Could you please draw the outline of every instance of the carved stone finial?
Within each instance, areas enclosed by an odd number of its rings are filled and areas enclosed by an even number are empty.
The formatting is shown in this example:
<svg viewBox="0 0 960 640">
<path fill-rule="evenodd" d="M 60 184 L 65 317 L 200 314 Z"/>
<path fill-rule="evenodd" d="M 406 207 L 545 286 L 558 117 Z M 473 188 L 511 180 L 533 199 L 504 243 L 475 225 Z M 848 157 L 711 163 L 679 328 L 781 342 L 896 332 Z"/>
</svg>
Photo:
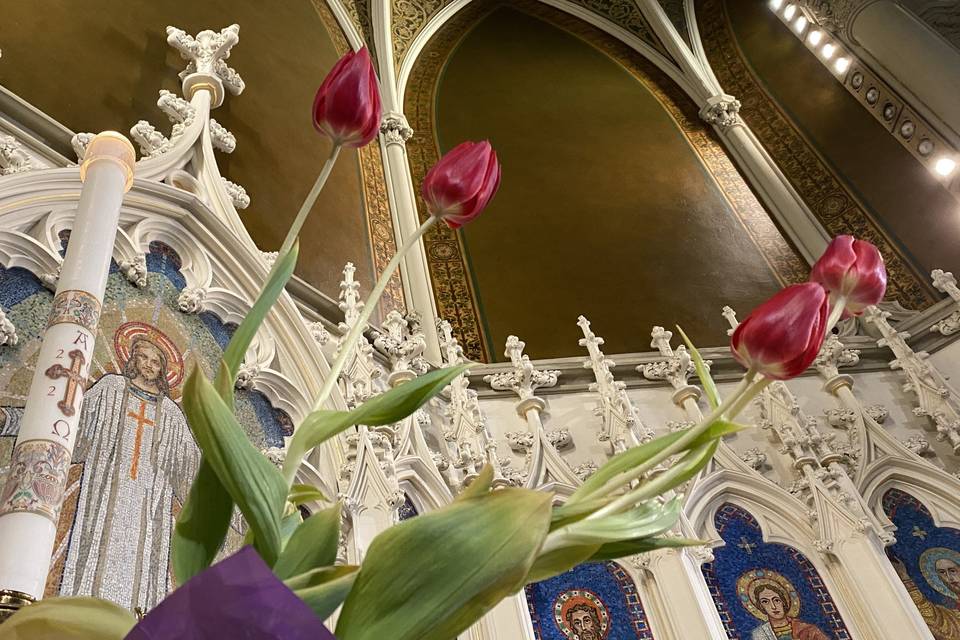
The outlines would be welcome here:
<svg viewBox="0 0 960 640">
<path fill-rule="evenodd" d="M 426 341 L 423 332 L 418 330 L 420 321 L 411 315 L 405 317 L 398 310 L 391 310 L 382 324 L 383 331 L 374 331 L 374 346 L 387 354 L 391 363 L 391 374 L 402 372 L 412 372 L 416 374 L 426 373 L 428 366 L 423 356 L 426 346 Z"/>
<path fill-rule="evenodd" d="M 178 51 L 183 59 L 188 61 L 186 69 L 179 74 L 183 84 L 183 92 L 189 99 L 198 88 L 206 88 L 212 91 L 211 107 L 216 108 L 222 104 L 224 97 L 224 89 L 238 96 L 245 88 L 244 82 L 238 73 L 224 62 L 229 58 L 231 49 L 239 40 L 239 26 L 235 24 L 223 29 L 218 33 L 210 30 L 200 31 L 195 38 L 182 30 L 171 26 L 167 27 L 167 43 Z"/>
<path fill-rule="evenodd" d="M 537 388 L 552 387 L 557 384 L 560 371 L 554 370 L 539 370 L 535 368 L 529 357 L 523 353 L 526 344 L 516 336 L 507 337 L 505 354 L 511 361 L 513 365 L 513 370 L 484 376 L 484 380 L 495 390 L 504 391 L 509 390 L 517 394 L 522 401 L 532 398 Z"/>
<path fill-rule="evenodd" d="M 243 390 L 252 390 L 254 387 L 261 370 L 259 365 L 255 363 L 249 363 L 244 361 L 241 365 L 238 371 L 237 377 L 235 381 L 235 388 Z"/>
<path fill-rule="evenodd" d="M 389 112 L 384 114 L 380 129 L 381 134 L 383 135 L 387 144 L 398 144 L 403 145 L 413 136 L 414 132 L 403 114 L 396 112 Z"/>
<path fill-rule="evenodd" d="M 741 459 L 749 466 L 753 469 L 759 471 L 766 465 L 767 459 L 767 455 L 757 447 L 746 450 L 741 456 Z"/>
<path fill-rule="evenodd" d="M 32 160 L 23 149 L 22 145 L 16 139 L 11 136 L 0 134 L 0 175 L 9 175 L 17 173 L 27 172 L 32 169 Z"/>
<path fill-rule="evenodd" d="M 88 146 L 95 136 L 93 133 L 82 132 L 74 135 L 71 139 L 71 145 L 79 161 L 82 161 Z"/>
<path fill-rule="evenodd" d="M 700 117 L 707 123 L 715 126 L 723 131 L 740 123 L 739 112 L 741 105 L 740 101 L 731 96 L 723 94 L 708 98 L 706 103 L 699 113 Z"/>
<path fill-rule="evenodd" d="M 326 345 L 329 341 L 331 336 L 322 322 L 307 322 L 307 328 L 311 336 L 316 343 L 321 346 Z"/>
<path fill-rule="evenodd" d="M 837 336 L 831 333 L 822 345 L 821 350 L 814 362 L 814 366 L 825 379 L 829 380 L 839 375 L 839 369 L 856 365 L 860 359 L 860 350 L 847 349 Z"/>
<path fill-rule="evenodd" d="M 735 311 L 729 306 L 724 306 L 721 312 L 722 316 L 726 319 L 731 328 L 727 330 L 727 335 L 731 337 L 739 324 Z"/>
</svg>

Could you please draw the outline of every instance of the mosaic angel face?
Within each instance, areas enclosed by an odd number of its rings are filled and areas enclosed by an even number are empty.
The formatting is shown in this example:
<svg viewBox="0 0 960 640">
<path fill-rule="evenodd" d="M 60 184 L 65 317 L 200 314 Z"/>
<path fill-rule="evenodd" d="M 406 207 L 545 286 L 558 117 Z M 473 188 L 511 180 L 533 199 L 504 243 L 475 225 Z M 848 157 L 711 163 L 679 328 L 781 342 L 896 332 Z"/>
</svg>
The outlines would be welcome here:
<svg viewBox="0 0 960 640">
<path fill-rule="evenodd" d="M 784 595 L 779 591 L 768 585 L 764 586 L 757 590 L 755 597 L 760 609 L 766 614 L 769 620 L 774 621 L 782 620 L 786 617 L 787 605 L 784 600 Z"/>
<path fill-rule="evenodd" d="M 584 589 L 575 589 L 562 593 L 554 603 L 554 615 L 556 624 L 565 637 L 571 640 L 605 640 L 609 633 L 609 614 L 603 602 L 596 594 Z"/>
</svg>

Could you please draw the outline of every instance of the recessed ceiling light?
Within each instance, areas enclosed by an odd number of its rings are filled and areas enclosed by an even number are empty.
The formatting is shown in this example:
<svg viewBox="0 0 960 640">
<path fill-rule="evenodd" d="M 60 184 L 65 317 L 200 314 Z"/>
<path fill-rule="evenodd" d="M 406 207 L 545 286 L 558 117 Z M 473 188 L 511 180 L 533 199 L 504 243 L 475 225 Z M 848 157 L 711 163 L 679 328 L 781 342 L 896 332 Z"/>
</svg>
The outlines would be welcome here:
<svg viewBox="0 0 960 640">
<path fill-rule="evenodd" d="M 935 171 L 940 175 L 944 177 L 950 176 L 956 168 L 956 163 L 953 159 L 946 157 L 942 157 L 935 162 Z"/>
<path fill-rule="evenodd" d="M 808 41 L 812 46 L 816 46 L 822 41 L 823 33 L 819 30 L 812 30 L 808 35 Z"/>
<path fill-rule="evenodd" d="M 783 4 L 783 0 L 771 0 L 770 5 L 771 9 L 775 11 L 777 11 L 781 8 Z"/>
<path fill-rule="evenodd" d="M 842 74 L 849 68 L 850 64 L 850 59 L 845 57 L 840 57 L 835 61 L 834 66 L 837 72 Z"/>
<path fill-rule="evenodd" d="M 796 12 L 796 8 L 794 4 L 789 4 L 784 11 L 784 16 L 788 21 L 792 19 Z"/>
<path fill-rule="evenodd" d="M 822 54 L 824 58 L 828 59 L 832 57 L 836 50 L 836 48 L 832 43 L 828 43 L 823 46 L 822 50 Z"/>
<path fill-rule="evenodd" d="M 796 21 L 794 25 L 795 30 L 798 34 L 802 34 L 808 23 L 807 19 L 801 15 Z"/>
</svg>

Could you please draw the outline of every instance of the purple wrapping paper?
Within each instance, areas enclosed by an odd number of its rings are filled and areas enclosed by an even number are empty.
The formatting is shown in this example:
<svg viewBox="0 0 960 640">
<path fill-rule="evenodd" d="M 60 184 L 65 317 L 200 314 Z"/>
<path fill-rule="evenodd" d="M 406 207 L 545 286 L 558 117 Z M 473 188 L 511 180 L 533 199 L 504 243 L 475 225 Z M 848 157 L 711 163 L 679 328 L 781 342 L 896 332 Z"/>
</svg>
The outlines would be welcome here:
<svg viewBox="0 0 960 640">
<path fill-rule="evenodd" d="M 156 607 L 126 636 L 126 640 L 336 640 L 333 635 L 311 609 L 279 580 L 252 547 L 247 546 L 235 554 L 205 570 L 171 593 Z"/>
</svg>

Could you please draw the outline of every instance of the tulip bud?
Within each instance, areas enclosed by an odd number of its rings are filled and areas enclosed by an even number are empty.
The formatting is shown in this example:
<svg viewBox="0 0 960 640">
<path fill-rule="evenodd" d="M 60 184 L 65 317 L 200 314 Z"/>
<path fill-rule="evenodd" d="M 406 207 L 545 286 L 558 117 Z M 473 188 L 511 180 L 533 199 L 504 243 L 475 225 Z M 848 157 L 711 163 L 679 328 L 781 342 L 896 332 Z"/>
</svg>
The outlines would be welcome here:
<svg viewBox="0 0 960 640">
<path fill-rule="evenodd" d="M 376 78 L 367 49 L 363 47 L 359 51 L 346 53 L 329 72 L 317 92 L 313 107 L 314 128 L 330 137 L 337 145 L 359 148 L 369 143 L 378 134 L 382 112 L 382 106 Z"/>
<path fill-rule="evenodd" d="M 430 215 L 444 220 L 452 228 L 456 229 L 476 218 L 488 204 L 499 187 L 501 173 L 496 154 L 488 141 L 468 142 L 462 143 L 444 155 L 428 173 L 422 187 L 422 196 Z"/>
<path fill-rule="evenodd" d="M 810 275 L 810 281 L 819 283 L 829 292 L 832 304 L 844 304 L 844 316 L 861 315 L 866 307 L 876 304 L 884 297 L 887 281 L 887 275 L 882 256 L 876 247 L 867 241 L 859 240 L 849 235 L 842 235 L 834 238 L 824 253 L 814 266 Z"/>
<path fill-rule="evenodd" d="M 772 379 L 784 380 L 796 377 L 806 370 L 817 356 L 825 338 L 829 308 L 827 293 L 820 284 L 810 282 L 787 287 L 759 306 L 736 328 L 731 340 L 731 350 L 735 358 L 744 366 Z"/>
</svg>

